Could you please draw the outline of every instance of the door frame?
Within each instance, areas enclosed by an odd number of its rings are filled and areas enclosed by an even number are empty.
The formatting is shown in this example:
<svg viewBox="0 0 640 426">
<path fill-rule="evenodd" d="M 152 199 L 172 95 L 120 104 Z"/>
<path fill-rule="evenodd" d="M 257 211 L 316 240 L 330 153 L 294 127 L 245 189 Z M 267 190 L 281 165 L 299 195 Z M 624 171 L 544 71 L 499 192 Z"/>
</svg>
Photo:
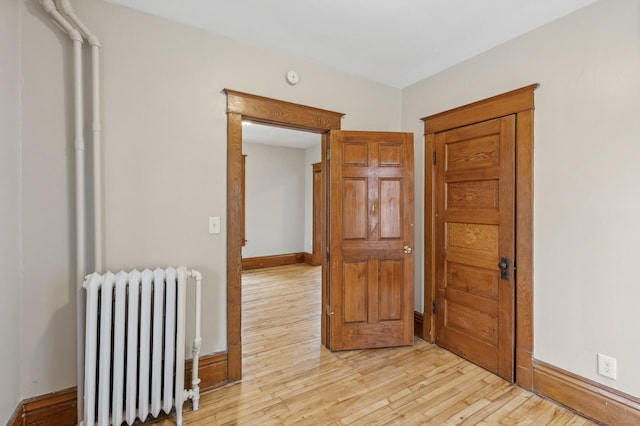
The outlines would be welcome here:
<svg viewBox="0 0 640 426">
<path fill-rule="evenodd" d="M 242 379 L 241 305 L 241 283 L 242 213 L 243 213 L 241 184 L 242 174 L 242 120 L 248 120 L 257 123 L 312 132 L 322 134 L 322 162 L 325 169 L 325 156 L 328 130 L 340 130 L 341 120 L 344 114 L 236 91 L 224 88 L 227 99 L 227 273 L 227 378 L 230 382 Z M 325 316 L 321 315 L 323 344 L 326 330 Z M 326 266 L 323 258 L 323 286 L 322 297 L 324 306 L 325 292 L 324 273 Z M 326 241 L 323 237 L 321 250 L 325 251 Z M 322 194 L 326 194 L 326 187 L 323 188 Z M 323 186 L 326 186 L 326 180 L 323 179 Z"/>
<path fill-rule="evenodd" d="M 432 158 L 435 147 L 435 133 L 512 114 L 516 115 L 515 206 L 515 256 L 517 260 L 517 270 L 515 282 L 515 338 L 514 371 L 516 384 L 528 390 L 532 390 L 533 322 L 533 128 L 534 92 L 538 84 L 528 86 L 420 119 L 424 122 L 425 154 L 425 185 L 424 236 L 425 240 L 424 275 L 424 311 L 423 340 L 433 343 L 435 339 L 435 316 L 432 312 L 436 289 L 435 280 L 435 201 L 434 197 L 435 173 Z"/>
<path fill-rule="evenodd" d="M 324 179 L 322 164 L 322 162 L 312 164 L 312 247 L 311 266 L 317 266 L 322 264 L 322 223 L 325 219 L 325 214 L 320 214 L 323 210 L 322 183 Z M 320 185 L 317 186 L 316 174 L 318 174 Z"/>
</svg>

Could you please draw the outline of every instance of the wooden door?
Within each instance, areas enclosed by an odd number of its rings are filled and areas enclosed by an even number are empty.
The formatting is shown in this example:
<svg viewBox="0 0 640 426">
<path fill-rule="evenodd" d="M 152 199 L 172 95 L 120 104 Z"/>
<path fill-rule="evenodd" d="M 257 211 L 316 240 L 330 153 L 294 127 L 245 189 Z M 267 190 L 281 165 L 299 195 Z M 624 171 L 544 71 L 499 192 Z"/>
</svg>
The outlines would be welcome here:
<svg viewBox="0 0 640 426">
<path fill-rule="evenodd" d="M 328 301 L 325 313 L 328 317 L 328 347 L 333 350 L 383 347 L 413 344 L 413 241 L 414 237 L 413 218 L 413 134 L 406 133 L 331 131 L 329 136 L 330 159 L 326 168 L 329 172 L 329 224 Z"/>
<path fill-rule="evenodd" d="M 514 376 L 514 240 L 514 159 L 515 117 L 512 115 L 435 134 L 435 193 L 436 215 L 435 237 L 436 249 L 436 343 L 441 346 L 511 381 Z M 506 275 L 501 274 L 500 263 L 509 263 L 503 267 Z"/>
</svg>

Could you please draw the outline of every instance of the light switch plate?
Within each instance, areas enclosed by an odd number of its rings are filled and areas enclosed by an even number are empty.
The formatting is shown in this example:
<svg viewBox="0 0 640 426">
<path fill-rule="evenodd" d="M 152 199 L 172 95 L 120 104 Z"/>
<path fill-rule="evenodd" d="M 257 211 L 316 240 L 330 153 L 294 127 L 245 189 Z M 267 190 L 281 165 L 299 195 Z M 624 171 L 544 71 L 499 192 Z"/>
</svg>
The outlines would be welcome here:
<svg viewBox="0 0 640 426">
<path fill-rule="evenodd" d="M 221 218 L 219 217 L 209 217 L 209 234 L 220 234 L 221 232 Z"/>
</svg>

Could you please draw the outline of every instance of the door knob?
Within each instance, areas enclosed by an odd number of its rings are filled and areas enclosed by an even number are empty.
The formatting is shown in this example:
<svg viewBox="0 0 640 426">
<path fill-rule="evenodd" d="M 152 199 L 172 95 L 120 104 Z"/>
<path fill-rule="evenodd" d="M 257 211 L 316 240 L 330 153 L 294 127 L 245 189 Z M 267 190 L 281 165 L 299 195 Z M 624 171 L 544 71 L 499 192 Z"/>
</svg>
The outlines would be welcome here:
<svg viewBox="0 0 640 426">
<path fill-rule="evenodd" d="M 406 245 L 405 245 L 403 249 L 404 253 L 408 254 L 412 253 L 412 248 Z"/>
</svg>

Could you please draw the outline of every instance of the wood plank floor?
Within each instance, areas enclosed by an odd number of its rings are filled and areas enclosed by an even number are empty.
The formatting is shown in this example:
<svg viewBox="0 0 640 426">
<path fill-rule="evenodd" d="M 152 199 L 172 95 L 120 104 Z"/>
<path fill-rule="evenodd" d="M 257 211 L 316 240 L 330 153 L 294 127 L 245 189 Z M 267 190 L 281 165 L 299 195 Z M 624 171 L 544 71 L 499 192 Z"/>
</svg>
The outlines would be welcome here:
<svg viewBox="0 0 640 426">
<path fill-rule="evenodd" d="M 199 412 L 192 412 L 189 403 L 185 404 L 184 417 L 186 425 L 479 425 L 593 425 L 589 421 L 551 402 L 522 389 L 447 351 L 418 339 L 412 347 L 337 352 L 333 353 L 320 346 L 320 268 L 302 264 L 249 271 L 243 274 L 243 381 L 220 388 L 202 395 Z M 156 424 L 169 425 L 174 423 L 166 420 Z"/>
</svg>

